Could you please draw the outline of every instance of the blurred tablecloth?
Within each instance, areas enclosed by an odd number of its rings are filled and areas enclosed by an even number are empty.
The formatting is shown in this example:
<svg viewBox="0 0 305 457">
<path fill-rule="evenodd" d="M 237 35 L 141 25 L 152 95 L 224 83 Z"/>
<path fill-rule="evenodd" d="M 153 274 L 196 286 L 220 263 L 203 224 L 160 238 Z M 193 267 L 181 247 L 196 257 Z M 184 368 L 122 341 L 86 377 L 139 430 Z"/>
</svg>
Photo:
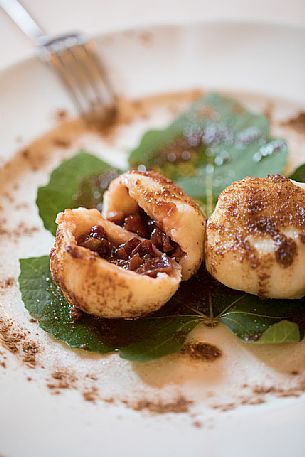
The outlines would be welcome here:
<svg viewBox="0 0 305 457">
<path fill-rule="evenodd" d="M 228 21 L 237 20 L 263 22 L 284 23 L 305 26 L 305 0 L 167 0 L 23 0 L 24 4 L 45 29 L 51 33 L 58 33 L 70 30 L 79 30 L 91 34 L 126 28 L 165 23 L 186 23 L 203 20 L 224 20 Z M 33 49 L 33 45 L 0 10 L 0 69 L 5 67 L 31 54 Z"/>
</svg>

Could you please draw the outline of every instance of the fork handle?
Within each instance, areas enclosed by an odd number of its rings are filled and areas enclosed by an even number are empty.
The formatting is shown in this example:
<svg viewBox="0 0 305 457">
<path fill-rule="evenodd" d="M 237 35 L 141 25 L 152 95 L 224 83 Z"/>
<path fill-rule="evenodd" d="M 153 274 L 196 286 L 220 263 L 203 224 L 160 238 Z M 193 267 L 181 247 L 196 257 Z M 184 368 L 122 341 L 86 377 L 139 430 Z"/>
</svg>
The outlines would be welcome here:
<svg viewBox="0 0 305 457">
<path fill-rule="evenodd" d="M 42 38 L 46 36 L 45 32 L 43 30 L 33 18 L 23 5 L 17 0 L 0 0 L 0 6 L 22 31 L 26 35 L 33 41 L 38 45 Z"/>
</svg>

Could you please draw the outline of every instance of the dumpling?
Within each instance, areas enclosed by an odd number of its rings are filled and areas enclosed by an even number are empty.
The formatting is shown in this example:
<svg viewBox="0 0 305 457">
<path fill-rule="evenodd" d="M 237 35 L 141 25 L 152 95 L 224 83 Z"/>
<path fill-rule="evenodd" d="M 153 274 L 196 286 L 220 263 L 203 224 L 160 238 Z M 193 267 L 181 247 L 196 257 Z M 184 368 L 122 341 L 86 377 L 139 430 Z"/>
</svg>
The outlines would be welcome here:
<svg viewBox="0 0 305 457">
<path fill-rule="evenodd" d="M 182 275 L 182 280 L 187 280 L 197 271 L 204 257 L 205 223 L 205 219 L 198 205 L 171 181 L 165 178 L 156 172 L 142 172 L 133 170 L 126 172 L 112 181 L 108 190 L 104 195 L 103 216 L 130 231 L 136 233 L 143 238 L 150 239 L 157 248 L 178 262 L 181 267 Z"/>
<path fill-rule="evenodd" d="M 178 288 L 181 278 L 181 267 L 176 261 L 158 250 L 149 240 L 145 240 L 113 223 L 104 219 L 96 209 L 68 209 L 59 214 L 56 221 L 58 225 L 54 247 L 51 253 L 50 262 L 52 276 L 69 302 L 85 312 L 98 316 L 111 318 L 126 317 L 138 317 L 155 311 L 168 301 Z"/>
<path fill-rule="evenodd" d="M 281 176 L 276 175 L 263 178 L 246 178 L 231 185 L 221 193 L 215 210 L 207 223 L 206 256 L 206 266 L 208 271 L 218 280 L 230 288 L 241 290 L 265 298 L 302 298 L 305 294 L 305 185 Z"/>
</svg>

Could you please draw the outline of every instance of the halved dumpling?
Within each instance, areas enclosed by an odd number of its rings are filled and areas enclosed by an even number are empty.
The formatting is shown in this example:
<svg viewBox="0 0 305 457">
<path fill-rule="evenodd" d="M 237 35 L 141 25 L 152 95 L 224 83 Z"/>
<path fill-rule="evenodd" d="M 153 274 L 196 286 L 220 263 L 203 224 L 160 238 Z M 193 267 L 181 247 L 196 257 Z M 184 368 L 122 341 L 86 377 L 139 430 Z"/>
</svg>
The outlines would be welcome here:
<svg viewBox="0 0 305 457">
<path fill-rule="evenodd" d="M 51 259 L 50 263 L 52 276 L 69 302 L 85 312 L 98 316 L 111 318 L 126 317 L 138 317 L 155 311 L 168 301 L 178 288 L 181 278 L 181 268 L 174 259 L 170 259 L 155 248 L 150 241 L 144 240 L 113 223 L 104 219 L 98 210 L 80 208 L 72 210 L 68 209 L 59 214 L 56 221 L 58 225 L 54 247 L 51 253 Z"/>
<path fill-rule="evenodd" d="M 198 205 L 178 187 L 171 181 L 165 178 L 156 172 L 142 172 L 133 170 L 126 172 L 112 181 L 108 190 L 104 195 L 103 215 L 106 218 L 146 239 L 150 239 L 158 249 L 177 261 L 181 265 L 182 273 L 182 280 L 187 280 L 197 271 L 203 259 L 204 255 L 205 219 Z"/>
</svg>

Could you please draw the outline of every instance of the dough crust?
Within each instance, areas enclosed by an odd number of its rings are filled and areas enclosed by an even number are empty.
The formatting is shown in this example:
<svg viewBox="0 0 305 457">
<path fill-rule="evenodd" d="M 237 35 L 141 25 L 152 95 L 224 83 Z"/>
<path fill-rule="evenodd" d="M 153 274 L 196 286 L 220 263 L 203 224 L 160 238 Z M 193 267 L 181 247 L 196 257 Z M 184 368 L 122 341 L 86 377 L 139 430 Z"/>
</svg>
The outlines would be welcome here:
<svg viewBox="0 0 305 457">
<path fill-rule="evenodd" d="M 114 213 L 121 212 L 125 215 L 134 214 L 140 206 L 148 215 L 152 219 L 162 223 L 163 230 L 171 239 L 177 243 L 185 254 L 179 261 L 182 269 L 182 280 L 187 280 L 197 271 L 204 258 L 205 219 L 198 205 L 178 187 L 171 181 L 165 178 L 156 172 L 140 172 L 135 170 L 126 172 L 115 179 L 110 184 L 109 189 L 104 195 L 104 199 L 103 214 L 105 218 L 111 217 Z"/>
<path fill-rule="evenodd" d="M 305 294 L 305 185 L 277 175 L 264 178 L 246 178 L 231 185 L 221 193 L 215 210 L 207 224 L 206 257 L 206 268 L 219 281 L 231 288 L 240 290 L 266 298 L 302 298 Z"/>
<path fill-rule="evenodd" d="M 104 219 L 96 209 L 77 208 L 72 210 L 68 209 L 59 214 L 56 221 L 58 225 L 54 247 L 51 253 L 51 269 L 52 277 L 59 286 L 68 301 L 85 312 L 98 316 L 110 318 L 131 317 L 135 318 L 155 311 L 168 301 L 178 288 L 181 278 L 181 268 L 175 261 L 172 274 L 160 273 L 154 278 L 124 269 L 102 258 L 95 252 L 76 244 L 78 237 L 89 232 L 92 226 L 99 225 L 103 226 L 109 239 L 115 242 L 124 243 L 135 235 Z"/>
</svg>

